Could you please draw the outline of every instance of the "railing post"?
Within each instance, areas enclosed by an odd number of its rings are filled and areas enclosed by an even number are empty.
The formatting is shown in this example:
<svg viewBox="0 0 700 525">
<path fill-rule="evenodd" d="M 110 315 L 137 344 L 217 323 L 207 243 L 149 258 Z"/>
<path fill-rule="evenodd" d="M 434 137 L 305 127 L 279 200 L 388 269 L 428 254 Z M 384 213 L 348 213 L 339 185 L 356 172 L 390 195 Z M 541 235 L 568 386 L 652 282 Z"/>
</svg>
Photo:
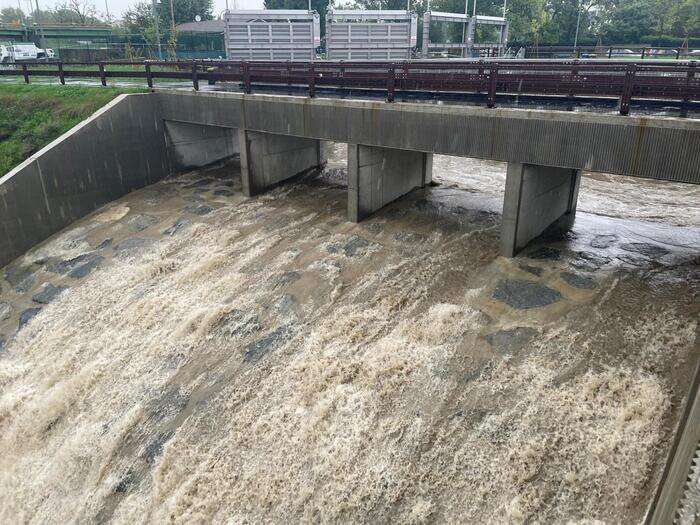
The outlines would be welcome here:
<svg viewBox="0 0 700 525">
<path fill-rule="evenodd" d="M 22 64 L 22 73 L 26 84 L 29 84 L 29 72 L 26 64 Z"/>
<path fill-rule="evenodd" d="M 676 60 L 679 60 L 680 58 L 681 53 L 681 49 L 679 48 L 677 49 L 676 50 Z"/>
<path fill-rule="evenodd" d="M 498 68 L 494 65 L 490 65 L 489 79 L 488 100 L 487 104 L 488 108 L 494 108 L 496 105 L 496 90 L 497 86 Z"/>
<path fill-rule="evenodd" d="M 642 61 L 645 57 L 646 49 L 645 47 L 642 47 L 641 59 Z"/>
<path fill-rule="evenodd" d="M 243 75 L 243 81 L 244 93 L 249 94 L 251 93 L 251 83 L 249 63 L 247 62 L 241 62 L 241 68 Z"/>
<path fill-rule="evenodd" d="M 608 50 L 608 59 L 611 59 L 612 55 L 613 48 L 611 46 Z"/>
<path fill-rule="evenodd" d="M 148 87 L 152 89 L 153 87 L 153 80 L 151 68 L 150 64 L 146 63 L 145 65 L 146 77 Z"/>
<path fill-rule="evenodd" d="M 61 85 L 65 85 L 65 77 L 64 73 L 63 64 L 61 61 L 58 65 L 59 80 L 61 84 Z"/>
<path fill-rule="evenodd" d="M 574 99 L 576 92 L 576 86 L 578 81 L 579 63 L 578 59 L 575 59 L 572 67 L 568 95 L 568 102 L 567 111 L 573 111 Z"/>
<path fill-rule="evenodd" d="M 634 84 L 634 78 L 636 70 L 636 64 L 630 64 L 627 69 L 620 101 L 620 106 L 619 113 L 625 116 L 629 114 Z"/>
<path fill-rule="evenodd" d="M 479 94 L 481 91 L 481 84 L 484 73 L 484 61 L 479 59 L 478 64 L 478 74 L 480 79 L 479 84 L 479 85 L 476 90 L 476 94 Z"/>
<path fill-rule="evenodd" d="M 685 88 L 682 99 L 681 108 L 681 116 L 686 118 L 690 99 L 690 92 L 691 84 L 693 80 L 695 75 L 696 65 L 696 61 L 690 61 L 687 75 L 686 80 Z"/>
<path fill-rule="evenodd" d="M 199 91 L 198 68 L 197 64 L 193 62 L 192 69 L 192 77 L 193 87 L 195 91 Z"/>
<path fill-rule="evenodd" d="M 394 64 L 388 68 L 387 85 L 387 95 L 386 99 L 388 103 L 394 102 L 395 98 L 395 84 L 396 78 L 395 73 L 395 69 Z"/>
<path fill-rule="evenodd" d="M 106 87 L 106 81 L 105 68 L 104 63 L 100 62 L 99 65 L 99 74 L 102 87 Z"/>
<path fill-rule="evenodd" d="M 316 77 L 315 68 L 315 64 L 311 61 L 309 68 L 309 78 L 308 82 L 309 98 L 315 98 L 315 85 Z"/>
</svg>

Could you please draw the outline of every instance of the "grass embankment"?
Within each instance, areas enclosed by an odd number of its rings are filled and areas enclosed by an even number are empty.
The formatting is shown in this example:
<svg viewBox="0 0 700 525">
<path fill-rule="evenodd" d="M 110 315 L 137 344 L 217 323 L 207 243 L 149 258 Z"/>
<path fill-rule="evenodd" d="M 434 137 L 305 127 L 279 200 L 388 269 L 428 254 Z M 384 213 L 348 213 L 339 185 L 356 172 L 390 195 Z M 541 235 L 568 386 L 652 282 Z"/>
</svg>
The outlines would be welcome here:
<svg viewBox="0 0 700 525">
<path fill-rule="evenodd" d="M 15 166 L 86 118 L 121 93 L 146 91 L 141 89 L 107 88 L 68 86 L 22 85 L 0 85 L 0 177 Z"/>
</svg>

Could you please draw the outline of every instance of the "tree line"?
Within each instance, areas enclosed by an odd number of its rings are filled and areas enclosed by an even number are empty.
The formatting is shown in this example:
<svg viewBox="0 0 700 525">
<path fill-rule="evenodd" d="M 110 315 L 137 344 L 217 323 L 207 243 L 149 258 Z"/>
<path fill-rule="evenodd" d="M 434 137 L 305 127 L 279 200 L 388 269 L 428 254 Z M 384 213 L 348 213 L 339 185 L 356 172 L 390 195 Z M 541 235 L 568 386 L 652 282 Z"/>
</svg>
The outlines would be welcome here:
<svg viewBox="0 0 700 525">
<path fill-rule="evenodd" d="M 644 44 L 652 46 L 700 46 L 700 0 L 507 0 L 506 17 L 510 24 L 510 42 L 519 45 L 573 44 L 578 27 L 578 44 Z M 125 12 L 118 23 L 105 13 L 98 12 L 91 0 L 67 0 L 52 9 L 29 13 L 22 12 L 19 8 L 7 7 L 0 10 L 0 22 L 7 24 L 20 23 L 31 25 L 39 18 L 42 23 L 66 23 L 81 24 L 112 23 L 116 31 L 128 34 L 139 34 L 152 41 L 154 37 L 154 20 L 151 0 L 140 0 Z M 168 33 L 172 25 L 194 21 L 197 16 L 202 20 L 214 19 L 213 0 L 163 0 L 155 5 L 161 32 Z M 311 7 L 319 13 L 323 22 L 328 8 L 406 9 L 407 0 L 312 0 Z M 430 0 L 430 10 L 472 13 L 473 2 L 477 1 L 477 14 L 502 16 L 504 0 Z M 307 9 L 307 0 L 263 0 L 267 9 Z M 428 8 L 428 0 L 409 0 L 411 9 L 422 15 Z M 449 31 L 445 38 L 451 39 Z"/>
</svg>

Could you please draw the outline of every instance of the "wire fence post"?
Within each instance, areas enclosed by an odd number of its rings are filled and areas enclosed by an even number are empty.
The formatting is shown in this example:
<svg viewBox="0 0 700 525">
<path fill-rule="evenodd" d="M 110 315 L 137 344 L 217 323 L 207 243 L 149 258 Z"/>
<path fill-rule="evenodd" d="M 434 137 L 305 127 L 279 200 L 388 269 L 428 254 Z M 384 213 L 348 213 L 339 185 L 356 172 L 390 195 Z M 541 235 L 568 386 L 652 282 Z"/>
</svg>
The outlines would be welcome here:
<svg viewBox="0 0 700 525">
<path fill-rule="evenodd" d="M 65 81 L 64 68 L 63 70 L 64 65 L 61 61 L 58 65 L 59 80 L 61 84 L 61 85 L 65 85 Z"/>
<path fill-rule="evenodd" d="M 22 73 L 26 84 L 29 84 L 29 72 L 26 64 L 22 64 Z"/>
</svg>

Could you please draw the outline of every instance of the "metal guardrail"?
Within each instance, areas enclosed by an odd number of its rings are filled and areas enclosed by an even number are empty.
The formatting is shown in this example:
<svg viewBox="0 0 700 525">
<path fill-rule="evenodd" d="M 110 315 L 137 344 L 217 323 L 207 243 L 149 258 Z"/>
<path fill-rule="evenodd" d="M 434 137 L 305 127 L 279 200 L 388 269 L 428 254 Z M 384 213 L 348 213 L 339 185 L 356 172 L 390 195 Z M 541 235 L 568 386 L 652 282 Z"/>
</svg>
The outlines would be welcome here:
<svg viewBox="0 0 700 525">
<path fill-rule="evenodd" d="M 672 101 L 680 104 L 683 110 L 700 99 L 700 79 L 696 62 L 640 62 L 565 60 L 560 61 L 498 60 L 407 61 L 403 62 L 345 61 L 302 62 L 282 61 L 198 61 L 105 62 L 68 64 L 60 63 L 23 63 L 16 69 L 0 70 L 0 76 L 21 75 L 28 84 L 31 77 L 58 77 L 63 85 L 67 78 L 98 78 L 105 87 L 109 78 L 143 78 L 151 89 L 158 79 L 187 80 L 198 90 L 200 81 L 215 82 L 239 82 L 246 93 L 251 93 L 254 87 L 281 86 L 301 88 L 313 98 L 318 87 L 341 89 L 361 89 L 385 92 L 387 102 L 393 102 L 397 92 L 420 93 L 461 93 L 483 95 L 490 109 L 496 106 L 499 95 L 536 95 L 560 98 L 573 104 L 577 97 L 618 100 L 620 115 L 628 115 L 632 99 Z"/>
</svg>

